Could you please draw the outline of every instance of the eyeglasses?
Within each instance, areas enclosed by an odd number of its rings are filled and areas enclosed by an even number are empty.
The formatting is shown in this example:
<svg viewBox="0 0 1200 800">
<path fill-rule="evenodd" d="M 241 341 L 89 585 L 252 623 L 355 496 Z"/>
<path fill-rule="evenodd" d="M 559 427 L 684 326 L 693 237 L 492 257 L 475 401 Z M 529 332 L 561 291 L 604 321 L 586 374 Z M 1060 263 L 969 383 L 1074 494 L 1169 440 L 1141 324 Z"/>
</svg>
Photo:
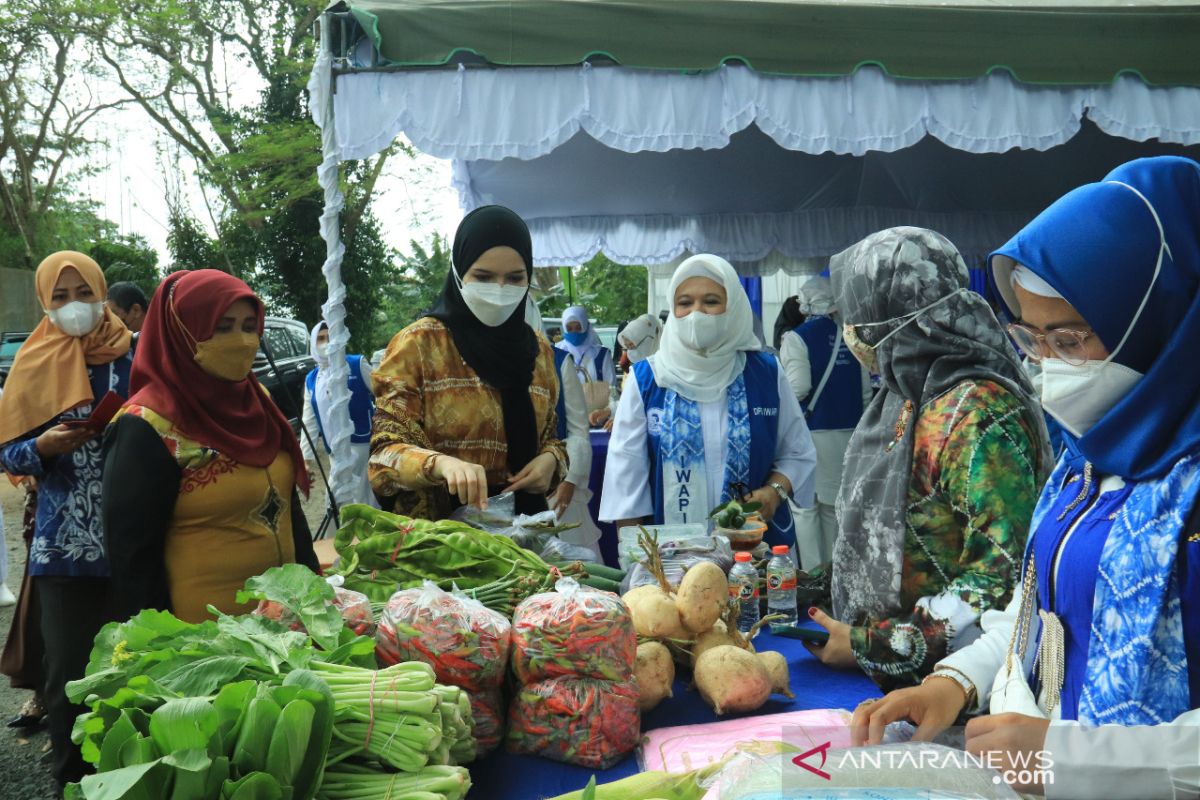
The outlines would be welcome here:
<svg viewBox="0 0 1200 800">
<path fill-rule="evenodd" d="M 1047 348 L 1055 356 L 1065 362 L 1074 366 L 1079 366 L 1087 362 L 1086 341 L 1094 335 L 1092 330 L 1083 331 L 1071 329 L 1056 329 L 1043 334 L 1037 332 L 1022 324 L 1013 323 L 1007 326 L 1007 330 L 1020 349 L 1035 363 L 1043 360 L 1043 347 Z"/>
</svg>

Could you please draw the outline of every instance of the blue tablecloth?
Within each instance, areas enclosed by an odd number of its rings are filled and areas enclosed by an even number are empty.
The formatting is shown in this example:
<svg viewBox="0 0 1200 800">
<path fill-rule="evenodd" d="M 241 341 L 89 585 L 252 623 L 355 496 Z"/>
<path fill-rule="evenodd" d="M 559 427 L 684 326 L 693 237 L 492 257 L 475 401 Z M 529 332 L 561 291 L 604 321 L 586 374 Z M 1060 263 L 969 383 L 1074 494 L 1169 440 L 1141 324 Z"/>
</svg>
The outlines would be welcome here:
<svg viewBox="0 0 1200 800">
<path fill-rule="evenodd" d="M 592 517 L 596 522 L 601 531 L 600 550 L 605 564 L 614 567 L 618 566 L 618 544 L 615 526 L 611 523 L 599 522 L 599 513 L 610 434 L 603 430 L 593 430 L 590 434 L 593 459 L 591 473 L 589 479 L 589 488 L 593 494 L 588 506 Z"/>
<path fill-rule="evenodd" d="M 637 773 L 636 753 L 608 771 L 599 772 L 535 757 L 510 755 L 502 748 L 470 767 L 474 788 L 469 796 L 473 800 L 537 800 L 584 788 L 593 773 L 599 784 Z M 860 672 L 834 670 L 826 667 L 812 657 L 799 640 L 782 638 L 763 633 L 755 639 L 756 650 L 778 650 L 788 659 L 792 689 L 796 696 L 792 701 L 775 695 L 754 714 L 764 715 L 797 710 L 832 708 L 854 709 L 864 698 L 881 696 L 873 682 Z M 643 730 L 717 721 L 717 717 L 695 692 L 688 691 L 685 683 L 677 679 L 674 688 L 674 697 L 666 700 L 643 718 Z"/>
</svg>

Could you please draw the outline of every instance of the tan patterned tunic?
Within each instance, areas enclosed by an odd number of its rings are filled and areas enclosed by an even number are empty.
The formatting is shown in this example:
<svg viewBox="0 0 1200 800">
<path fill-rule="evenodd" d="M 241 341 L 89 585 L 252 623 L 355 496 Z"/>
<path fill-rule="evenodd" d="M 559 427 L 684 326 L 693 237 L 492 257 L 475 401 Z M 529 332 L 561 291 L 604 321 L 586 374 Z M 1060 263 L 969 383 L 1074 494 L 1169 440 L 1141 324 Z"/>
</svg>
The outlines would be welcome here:
<svg viewBox="0 0 1200 800">
<path fill-rule="evenodd" d="M 491 495 L 507 483 L 507 452 L 500 393 L 483 382 L 461 356 L 443 322 L 427 317 L 419 320 L 394 336 L 373 379 L 376 401 L 369 467 L 371 486 L 379 495 L 397 496 L 396 513 L 433 520 L 446 518 L 456 505 L 444 487 L 430 477 L 433 456 L 442 454 L 485 467 Z M 554 485 L 565 475 L 567 460 L 564 442 L 556 438 L 556 408 L 560 387 L 550 346 L 539 337 L 540 351 L 529 390 L 540 435 L 539 453 L 552 453 L 559 464 Z"/>
</svg>

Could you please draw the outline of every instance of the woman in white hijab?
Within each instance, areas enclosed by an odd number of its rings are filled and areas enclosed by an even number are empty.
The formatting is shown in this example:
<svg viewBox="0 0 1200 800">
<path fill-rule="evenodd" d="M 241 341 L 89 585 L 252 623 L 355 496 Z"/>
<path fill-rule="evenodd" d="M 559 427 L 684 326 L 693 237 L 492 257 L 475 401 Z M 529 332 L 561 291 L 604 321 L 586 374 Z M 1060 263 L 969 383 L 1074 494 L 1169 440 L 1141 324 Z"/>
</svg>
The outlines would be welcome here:
<svg viewBox="0 0 1200 800">
<path fill-rule="evenodd" d="M 753 329 L 753 316 L 747 296 L 729 262 L 713 255 L 697 255 L 682 262 L 669 286 L 674 311 L 667 319 L 658 353 L 637 364 L 621 398 L 610 442 L 600 514 L 602 520 L 631 524 L 649 518 L 656 524 L 704 523 L 713 507 L 731 498 L 735 485 L 745 486 L 752 500 L 762 503 L 764 519 L 773 520 L 766 539 L 773 544 L 793 544 L 785 501 L 793 498 L 801 505 L 811 505 L 815 452 L 798 403 L 774 357 L 764 353 Z"/>
<path fill-rule="evenodd" d="M 802 323 L 782 334 L 779 357 L 791 387 L 801 405 L 817 451 L 816 502 L 813 507 L 803 509 L 797 517 L 797 546 L 802 566 L 807 570 L 831 561 L 838 528 L 835 505 L 841 482 L 842 466 L 849 441 L 872 394 L 870 374 L 855 359 L 842 337 L 841 323 L 837 319 L 832 285 L 829 277 L 815 276 L 805 282 L 797 296 L 797 310 L 805 316 Z"/>
<path fill-rule="evenodd" d="M 565 310 L 562 317 L 563 339 L 556 344 L 556 348 L 569 354 L 577 371 L 579 381 L 603 383 L 610 387 L 615 384 L 615 369 L 611 352 L 603 346 L 594 327 L 591 323 L 586 310 L 581 306 L 572 306 Z M 589 414 L 589 423 L 594 426 L 601 426 L 609 417 L 612 411 L 607 407 L 592 410 Z"/>
<path fill-rule="evenodd" d="M 592 463 L 592 454 L 586 402 L 582 386 L 577 379 L 575 365 L 564 350 L 554 349 L 555 368 L 559 376 L 561 391 L 556 409 L 557 425 L 557 437 L 566 443 L 568 466 L 566 475 L 548 501 L 560 523 L 576 524 L 580 527 L 560 533 L 560 537 L 563 541 L 585 547 L 593 551 L 595 563 L 603 563 L 598 543 L 602 533 L 590 515 L 589 506 L 592 496 L 589 486 Z M 531 295 L 526 298 L 526 323 L 539 335 L 544 336 L 541 313 Z"/>
<path fill-rule="evenodd" d="M 372 418 L 374 413 L 374 398 L 372 384 L 372 367 L 368 360 L 360 355 L 346 355 L 351 399 L 348 414 L 331 414 L 332 388 L 329 381 L 329 361 L 327 352 L 329 337 L 328 325 L 323 320 L 313 328 L 309 350 L 317 365 L 306 377 L 302 421 L 307 433 L 300 436 L 302 455 L 312 475 L 315 456 L 310 437 L 321 443 L 326 453 L 330 453 L 329 444 L 342 429 L 350 429 L 353 482 L 335 498 L 339 506 L 349 503 L 361 503 L 379 507 L 369 482 L 367 465 L 369 454 Z"/>
<path fill-rule="evenodd" d="M 631 365 L 640 362 L 653 355 L 658 351 L 663 326 L 658 317 L 647 313 L 630 321 L 618 335 L 625 355 Z"/>
</svg>

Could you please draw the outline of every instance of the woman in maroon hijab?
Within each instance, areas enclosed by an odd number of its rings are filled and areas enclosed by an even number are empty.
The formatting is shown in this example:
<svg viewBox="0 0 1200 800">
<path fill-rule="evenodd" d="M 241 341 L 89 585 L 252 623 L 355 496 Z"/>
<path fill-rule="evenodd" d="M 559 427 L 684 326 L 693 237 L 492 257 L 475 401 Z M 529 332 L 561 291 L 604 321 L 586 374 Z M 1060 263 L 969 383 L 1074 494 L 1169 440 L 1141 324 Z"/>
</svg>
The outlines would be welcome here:
<svg viewBox="0 0 1200 800">
<path fill-rule="evenodd" d="M 129 617 L 144 608 L 168 609 L 187 622 L 206 618 L 208 604 L 231 614 L 249 609 L 234 600 L 247 578 L 284 563 L 295 562 L 318 568 L 296 488 L 308 492 L 308 479 L 292 427 L 250 371 L 263 329 L 263 304 L 243 281 L 213 269 L 170 274 L 155 294 L 142 330 L 131 376 L 131 397 L 106 435 L 103 490 L 105 542 L 112 569 L 117 618 Z"/>
</svg>

